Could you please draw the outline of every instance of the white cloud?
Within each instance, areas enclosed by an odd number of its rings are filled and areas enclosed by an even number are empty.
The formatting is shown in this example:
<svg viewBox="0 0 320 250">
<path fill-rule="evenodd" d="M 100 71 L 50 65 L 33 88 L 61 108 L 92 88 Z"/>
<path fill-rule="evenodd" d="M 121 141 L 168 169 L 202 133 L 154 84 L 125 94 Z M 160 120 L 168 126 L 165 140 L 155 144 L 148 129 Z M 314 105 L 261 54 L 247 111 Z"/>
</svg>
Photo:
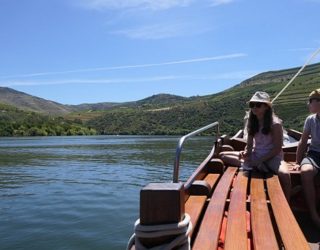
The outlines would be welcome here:
<svg viewBox="0 0 320 250">
<path fill-rule="evenodd" d="M 159 76 L 140 78 L 117 78 L 95 79 L 65 79 L 47 80 L 27 81 L 21 80 L 17 80 L 5 82 L 2 82 L 0 85 L 4 87 L 19 86 L 32 86 L 55 85 L 78 84 L 102 84 L 121 83 L 125 83 L 148 82 L 153 82 L 157 81 L 174 80 L 186 77 L 184 76 L 174 76 L 171 75 L 167 76 Z"/>
<path fill-rule="evenodd" d="M 222 60 L 239 58 L 248 56 L 244 53 L 232 53 L 234 54 L 229 54 L 217 56 L 206 57 L 186 59 L 181 60 L 164 62 L 160 63 L 138 64 L 132 65 L 114 66 L 106 67 L 92 68 L 80 69 L 68 70 L 64 71 L 46 72 L 42 72 L 26 74 L 15 75 L 5 76 L 0 76 L 0 79 L 6 79 L 23 78 L 43 76 L 53 75 L 57 75 L 75 73 L 87 72 L 106 71 L 121 70 L 137 68 L 159 67 L 168 65 L 185 64 L 202 62 L 211 61 L 215 61 Z"/>
<path fill-rule="evenodd" d="M 151 40 L 162 39 L 187 35 L 201 34 L 211 29 L 213 27 L 198 21 L 202 19 L 200 17 L 192 18 L 192 23 L 190 20 L 190 13 L 186 22 L 177 21 L 182 12 L 179 9 L 174 16 L 165 17 L 161 16 L 164 12 L 159 12 L 155 13 L 155 11 L 159 11 L 175 9 L 194 6 L 196 8 L 200 5 L 209 6 L 212 0 L 81 0 L 82 5 L 89 9 L 104 11 L 108 11 L 112 14 L 106 25 L 115 25 L 114 31 L 109 33 L 112 34 L 121 35 L 131 39 L 136 39 Z M 161 20 L 168 23 L 159 24 L 155 24 L 156 20 Z M 128 24 L 134 25 L 136 23 L 140 23 L 139 27 L 128 26 Z M 193 14 L 195 9 L 185 8 L 186 11 L 192 11 Z M 126 26 L 120 26 L 124 24 L 123 20 L 126 20 Z M 171 24 L 167 21 L 171 19 Z M 182 19 L 186 19 L 184 15 Z M 230 0 L 222 0 L 225 1 L 232 1 Z"/>
<path fill-rule="evenodd" d="M 244 53 L 235 53 L 233 54 L 224 55 L 212 57 L 207 57 L 191 59 L 182 60 L 178 61 L 174 61 L 165 63 L 162 63 L 162 65 L 179 64 L 190 63 L 198 62 L 209 61 L 219 60 L 230 59 L 242 57 L 246 57 L 248 55 Z"/>
<path fill-rule="evenodd" d="M 189 5 L 196 0 L 83 0 L 83 5 L 88 8 L 100 10 L 103 9 L 140 9 L 159 10 L 163 10 L 172 8 L 177 7 L 185 7 Z"/>
<path fill-rule="evenodd" d="M 232 3 L 233 2 L 235 1 L 233 0 L 212 0 L 211 2 L 211 6 L 215 7 L 218 6 Z"/>
<path fill-rule="evenodd" d="M 196 2 L 201 3 L 208 3 L 212 6 L 218 6 L 222 5 L 229 4 L 236 0 L 204 0 L 206 1 L 200 0 L 82 0 L 81 5 L 85 7 L 90 9 L 103 10 L 128 10 L 132 9 L 145 10 L 155 10 L 153 11 L 172 9 L 172 8 L 187 7 Z M 320 0 L 310 0 L 308 1 L 319 2 Z"/>
<path fill-rule="evenodd" d="M 244 71 L 237 71 L 224 73 L 212 75 L 212 76 L 202 76 L 197 77 L 197 79 L 206 80 L 239 80 L 239 81 L 247 79 L 252 77 L 258 74 L 259 73 L 261 73 L 261 71 L 251 70 L 248 70 Z"/>
<path fill-rule="evenodd" d="M 176 37 L 187 35 L 195 34 L 195 33 L 199 34 L 207 31 L 208 29 L 203 28 L 203 29 L 194 28 L 194 24 L 179 22 L 169 24 L 171 23 L 150 25 L 136 28 L 120 30 L 112 32 L 112 34 L 121 35 L 125 36 L 131 39 L 154 40 Z"/>
<path fill-rule="evenodd" d="M 106 84 L 129 83 L 134 83 L 149 82 L 149 83 L 161 81 L 165 81 L 176 80 L 181 79 L 186 81 L 191 80 L 205 81 L 222 80 L 242 80 L 251 77 L 255 75 L 260 72 L 254 71 L 237 71 L 233 72 L 230 72 L 218 74 L 208 75 L 171 75 L 157 76 L 145 77 L 123 78 L 111 78 L 89 79 L 84 78 L 70 79 L 42 80 L 32 81 L 20 80 L 16 80 L 5 82 L 0 83 L 0 86 L 6 87 L 19 86 L 35 86 L 58 85 L 81 84 Z"/>
</svg>

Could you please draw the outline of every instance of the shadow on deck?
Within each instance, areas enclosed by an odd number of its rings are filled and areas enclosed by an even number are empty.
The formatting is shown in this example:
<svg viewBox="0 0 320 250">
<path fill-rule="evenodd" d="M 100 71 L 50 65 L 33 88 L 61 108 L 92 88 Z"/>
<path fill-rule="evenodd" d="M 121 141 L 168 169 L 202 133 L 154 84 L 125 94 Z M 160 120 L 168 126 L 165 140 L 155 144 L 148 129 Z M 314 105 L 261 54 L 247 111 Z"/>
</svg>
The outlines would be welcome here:
<svg viewBox="0 0 320 250">
<path fill-rule="evenodd" d="M 313 223 L 308 213 L 306 212 L 295 211 L 294 214 L 308 242 L 310 243 L 311 247 L 312 250 L 320 250 L 320 229 L 317 229 L 315 225 Z"/>
</svg>

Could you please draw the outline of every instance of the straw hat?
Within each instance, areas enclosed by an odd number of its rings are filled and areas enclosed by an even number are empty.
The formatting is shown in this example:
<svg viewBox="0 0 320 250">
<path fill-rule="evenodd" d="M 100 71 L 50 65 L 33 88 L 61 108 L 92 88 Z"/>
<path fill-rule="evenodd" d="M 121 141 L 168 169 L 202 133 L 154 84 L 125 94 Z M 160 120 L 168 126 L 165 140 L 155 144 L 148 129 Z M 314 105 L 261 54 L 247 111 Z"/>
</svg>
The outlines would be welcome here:
<svg viewBox="0 0 320 250">
<path fill-rule="evenodd" d="M 312 91 L 309 96 L 309 100 L 312 99 L 320 99 L 320 89 L 315 89 L 317 90 Z"/>
<path fill-rule="evenodd" d="M 257 91 L 252 97 L 249 102 L 249 103 L 252 102 L 257 102 L 264 103 L 271 107 L 272 107 L 272 104 L 270 100 L 270 96 L 265 92 L 261 91 Z"/>
</svg>

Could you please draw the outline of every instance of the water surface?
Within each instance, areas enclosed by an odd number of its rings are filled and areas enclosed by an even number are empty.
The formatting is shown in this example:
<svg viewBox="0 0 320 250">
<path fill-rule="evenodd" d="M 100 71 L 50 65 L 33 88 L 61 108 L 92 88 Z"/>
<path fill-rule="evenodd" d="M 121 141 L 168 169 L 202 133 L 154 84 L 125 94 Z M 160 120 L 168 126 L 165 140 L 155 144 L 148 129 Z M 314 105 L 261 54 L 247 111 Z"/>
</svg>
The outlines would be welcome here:
<svg viewBox="0 0 320 250">
<path fill-rule="evenodd" d="M 43 137 L 21 138 L 0 138 L 0 229 L 1 249 L 125 249 L 128 239 L 132 233 L 134 221 L 139 217 L 139 190 L 149 182 L 164 182 L 172 180 L 173 164 L 178 137 L 122 136 L 89 136 L 87 137 Z M 181 161 L 181 179 L 185 180 L 208 153 L 212 144 L 212 138 L 198 137 L 187 142 L 183 150 Z"/>
</svg>

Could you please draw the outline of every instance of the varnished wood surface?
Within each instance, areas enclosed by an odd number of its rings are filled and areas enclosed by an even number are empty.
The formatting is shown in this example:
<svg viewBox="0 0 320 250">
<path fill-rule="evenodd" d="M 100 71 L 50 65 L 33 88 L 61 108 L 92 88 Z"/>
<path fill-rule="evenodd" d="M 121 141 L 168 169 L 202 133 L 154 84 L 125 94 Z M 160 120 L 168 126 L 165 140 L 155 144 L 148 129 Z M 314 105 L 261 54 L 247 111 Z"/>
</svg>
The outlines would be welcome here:
<svg viewBox="0 0 320 250">
<path fill-rule="evenodd" d="M 267 186 L 271 204 L 276 223 L 280 233 L 282 241 L 286 250 L 298 250 L 311 249 L 303 234 L 289 206 L 284 195 L 277 175 L 272 177 L 267 179 Z"/>
<path fill-rule="evenodd" d="M 239 172 L 237 176 L 231 193 L 227 224 L 226 236 L 225 241 L 225 249 L 229 250 L 232 249 L 239 249 L 247 250 L 248 248 L 247 228 L 246 211 L 246 194 L 247 188 L 248 178 L 243 172 Z"/>
<path fill-rule="evenodd" d="M 212 195 L 213 189 L 213 188 L 215 185 L 220 176 L 220 174 L 213 174 L 209 173 L 209 175 L 208 173 L 204 180 L 207 181 L 207 182 L 210 186 L 211 187 L 211 191 L 210 196 Z"/>
<path fill-rule="evenodd" d="M 253 242 L 254 249 L 258 250 L 273 249 L 279 249 L 279 247 L 275 235 L 268 209 L 265 191 L 264 184 L 264 180 L 261 176 L 257 174 L 256 176 L 252 176 L 251 181 L 251 200 L 250 204 L 251 208 L 251 223 Z"/>
<path fill-rule="evenodd" d="M 197 225 L 198 224 L 200 215 L 205 203 L 207 196 L 202 195 L 200 196 L 190 196 L 187 201 L 185 205 L 185 212 L 188 213 L 191 219 L 192 226 L 192 230 L 190 233 L 190 237 L 194 236 L 193 235 L 194 230 Z"/>
<path fill-rule="evenodd" d="M 193 227 L 190 236 L 192 238 L 194 230 L 197 226 L 199 222 L 199 218 L 201 214 L 203 211 L 205 203 L 208 197 L 205 195 L 190 195 L 185 205 L 185 212 L 189 214 L 191 219 L 192 227 Z M 203 179 L 209 184 L 210 188 L 209 197 L 211 196 L 213 191 L 213 187 L 214 187 L 216 182 L 218 181 L 220 174 L 212 174 L 210 173 Z"/>
<path fill-rule="evenodd" d="M 193 245 L 193 249 L 202 250 L 216 249 L 218 245 L 218 241 L 219 237 L 224 210 L 228 193 L 234 176 L 238 168 L 229 167 L 225 172 L 219 181 L 212 196 L 208 206 L 198 233 L 195 241 Z"/>
<path fill-rule="evenodd" d="M 180 222 L 183 218 L 185 212 L 184 209 L 184 204 L 185 200 L 184 195 L 184 187 L 182 183 L 150 183 L 141 190 L 140 195 L 140 221 L 141 225 L 154 225 L 161 224 L 176 223 Z M 161 207 L 161 209 L 158 208 Z"/>
</svg>

